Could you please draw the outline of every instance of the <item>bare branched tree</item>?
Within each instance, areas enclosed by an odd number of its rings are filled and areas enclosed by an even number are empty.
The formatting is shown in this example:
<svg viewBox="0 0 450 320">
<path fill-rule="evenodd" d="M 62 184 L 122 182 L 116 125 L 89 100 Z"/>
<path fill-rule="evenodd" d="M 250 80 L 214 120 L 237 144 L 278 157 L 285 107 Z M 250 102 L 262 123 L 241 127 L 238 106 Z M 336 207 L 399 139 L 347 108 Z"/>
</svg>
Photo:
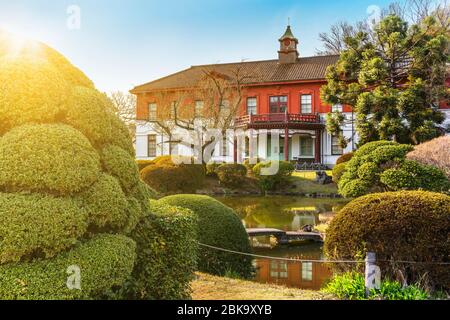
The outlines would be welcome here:
<svg viewBox="0 0 450 320">
<path fill-rule="evenodd" d="M 113 104 L 114 111 L 125 124 L 126 124 L 130 131 L 130 133 L 134 140 L 136 129 L 136 96 L 132 94 L 126 93 L 120 91 L 116 91 L 108 95 Z"/>
<path fill-rule="evenodd" d="M 220 72 L 213 66 L 201 69 L 201 78 L 195 87 L 188 90 L 183 90 L 157 93 L 155 98 L 158 102 L 158 119 L 153 122 L 158 131 L 167 137 L 165 143 L 184 143 L 175 133 L 183 132 L 184 138 L 188 136 L 196 140 L 203 159 L 206 149 L 213 150 L 216 145 L 223 143 L 210 134 L 211 130 L 217 131 L 225 139 L 227 130 L 232 128 L 235 119 L 238 115 L 242 106 L 245 93 L 245 84 L 252 82 L 252 77 L 244 66 L 238 64 L 225 69 L 220 67 Z"/>
<path fill-rule="evenodd" d="M 413 24 L 420 24 L 428 17 L 432 17 L 437 20 L 439 26 L 441 31 L 450 29 L 450 9 L 449 0 L 405 0 L 391 3 L 388 7 L 381 10 L 381 14 L 380 18 L 386 17 L 387 15 L 394 14 Z M 362 31 L 366 33 L 370 37 L 374 36 L 373 32 L 367 22 L 358 22 L 354 25 L 342 21 L 330 27 L 330 31 L 319 34 L 319 38 L 323 45 L 323 49 L 316 50 L 318 55 L 329 55 L 340 54 L 343 50 L 347 49 L 345 39 L 350 36 L 354 36 L 357 32 Z"/>
</svg>

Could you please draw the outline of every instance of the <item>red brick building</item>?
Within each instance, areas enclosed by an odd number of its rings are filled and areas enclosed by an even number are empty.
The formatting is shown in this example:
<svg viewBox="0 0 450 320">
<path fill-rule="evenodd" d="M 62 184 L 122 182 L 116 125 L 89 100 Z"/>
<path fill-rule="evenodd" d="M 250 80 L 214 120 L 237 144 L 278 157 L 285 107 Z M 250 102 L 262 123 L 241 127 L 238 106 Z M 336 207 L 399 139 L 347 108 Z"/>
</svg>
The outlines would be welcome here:
<svg viewBox="0 0 450 320">
<path fill-rule="evenodd" d="M 243 80 L 244 91 L 233 128 L 243 130 L 248 137 L 245 149 L 237 149 L 236 142 L 225 139 L 222 147 L 215 151 L 213 160 L 230 162 L 248 157 L 250 152 L 262 159 L 280 159 L 291 160 L 295 159 L 332 165 L 342 153 L 351 151 L 357 140 L 352 125 L 352 116 L 351 109 L 345 106 L 329 106 L 320 100 L 320 88 L 326 83 L 325 78 L 326 68 L 338 61 L 338 56 L 299 57 L 299 43 L 288 26 L 284 35 L 279 39 L 280 47 L 278 59 L 270 60 L 197 66 L 136 87 L 131 92 L 137 96 L 137 115 L 138 121 L 136 141 L 137 157 L 141 159 L 148 159 L 161 155 L 172 154 L 193 155 L 192 147 L 187 144 L 169 142 L 166 134 L 157 128 L 155 119 L 160 117 L 171 101 L 171 96 L 178 93 L 197 90 L 206 70 L 226 76 L 238 67 L 245 74 L 251 75 Z M 345 137 L 353 138 L 346 151 L 341 149 L 337 138 L 331 136 L 326 132 L 324 123 L 325 115 L 335 109 L 343 111 L 348 120 L 348 125 L 342 128 Z M 186 105 L 192 105 L 195 110 L 203 108 L 204 102 L 192 96 L 183 100 Z M 270 136 L 275 133 L 280 143 L 274 143 Z M 185 135 L 179 128 L 174 129 L 180 136 Z M 449 111 L 447 118 L 450 119 L 450 110 L 447 105 L 442 107 Z M 270 129 L 268 137 L 260 135 Z M 249 143 L 248 139 L 256 139 L 255 144 Z"/>
</svg>

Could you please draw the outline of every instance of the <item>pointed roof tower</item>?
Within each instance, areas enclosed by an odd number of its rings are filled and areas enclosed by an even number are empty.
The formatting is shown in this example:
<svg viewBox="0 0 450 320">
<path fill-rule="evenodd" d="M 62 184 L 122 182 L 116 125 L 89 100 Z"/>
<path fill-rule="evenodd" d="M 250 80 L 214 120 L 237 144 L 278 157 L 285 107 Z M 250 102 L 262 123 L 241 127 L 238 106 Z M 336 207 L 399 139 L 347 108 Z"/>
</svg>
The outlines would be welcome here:
<svg viewBox="0 0 450 320">
<path fill-rule="evenodd" d="M 279 64 L 288 64 L 297 62 L 299 57 L 299 53 L 297 48 L 299 43 L 298 39 L 294 35 L 289 24 L 283 36 L 279 40 L 280 44 L 279 59 Z"/>
</svg>

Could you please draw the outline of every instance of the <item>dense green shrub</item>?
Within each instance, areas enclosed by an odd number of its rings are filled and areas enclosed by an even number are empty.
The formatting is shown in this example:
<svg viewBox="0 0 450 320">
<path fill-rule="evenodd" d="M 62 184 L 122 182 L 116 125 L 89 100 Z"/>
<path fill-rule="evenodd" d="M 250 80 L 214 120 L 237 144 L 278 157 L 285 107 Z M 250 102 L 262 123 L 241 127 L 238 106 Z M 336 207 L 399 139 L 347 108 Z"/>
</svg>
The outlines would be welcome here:
<svg viewBox="0 0 450 320">
<path fill-rule="evenodd" d="M 347 205 L 338 213 L 328 229 L 325 244 L 325 251 L 328 257 L 334 259 L 354 259 L 368 252 L 375 252 L 379 261 L 392 261 L 392 263 L 380 265 L 382 272 L 392 278 L 396 277 L 399 269 L 409 282 L 413 283 L 420 280 L 426 274 L 431 284 L 437 286 L 441 285 L 449 287 L 450 281 L 450 274 L 447 266 L 436 264 L 425 264 L 431 262 L 449 262 L 450 242 L 448 235 L 450 228 L 450 197 L 444 194 L 419 191 L 405 191 L 401 192 L 391 192 L 368 195 L 354 200 Z M 395 263 L 395 261 L 415 261 L 419 264 L 407 264 Z"/>
<path fill-rule="evenodd" d="M 151 214 L 143 217 L 130 236 L 137 242 L 137 262 L 131 278 L 125 288 L 124 296 L 129 299 L 150 299 L 165 300 L 186 299 L 190 298 L 190 283 L 193 279 L 197 263 L 198 245 L 196 241 L 198 224 L 197 218 L 190 210 L 151 201 Z"/>
<path fill-rule="evenodd" d="M 155 164 L 153 160 L 137 160 L 136 162 L 138 166 L 139 172 L 143 170 L 146 167 L 150 165 L 151 165 Z"/>
<path fill-rule="evenodd" d="M 78 131 L 66 125 L 54 124 L 45 124 L 43 125 L 25 125 L 12 130 L 0 138 L 0 186 L 10 191 L 20 190 L 49 192 L 64 195 L 78 192 L 89 186 L 98 179 L 100 172 L 100 163 L 98 154 L 85 137 Z"/>
<path fill-rule="evenodd" d="M 242 222 L 233 210 L 214 199 L 206 196 L 188 195 L 176 195 L 163 198 L 159 202 L 165 204 L 190 209 L 199 218 L 198 225 L 199 230 L 198 239 L 199 243 L 244 253 L 250 253 L 251 249 L 248 236 Z M 250 277 L 253 270 L 251 262 L 252 258 L 224 252 L 204 247 L 201 247 L 199 256 L 198 267 L 200 271 L 217 275 L 223 275 L 227 272 L 232 272 L 246 278 Z"/>
<path fill-rule="evenodd" d="M 76 244 L 78 238 L 84 235 L 87 229 L 87 217 L 85 211 L 81 209 L 70 199 L 34 194 L 20 194 L 16 193 L 10 194 L 0 193 L 0 236 L 1 242 L 0 263 L 24 261 L 40 257 L 49 258 L 66 249 Z"/>
<path fill-rule="evenodd" d="M 252 172 L 253 172 L 253 169 L 256 165 L 257 164 L 261 162 L 262 160 L 258 158 L 255 160 L 257 161 L 253 160 L 251 164 L 249 159 L 246 159 L 243 164 L 246 168 Z"/>
<path fill-rule="evenodd" d="M 101 297 L 111 288 L 122 285 L 131 273 L 136 257 L 136 246 L 133 240 L 120 235 L 99 235 L 69 251 L 47 260 L 37 260 L 31 263 L 21 263 L 0 265 L 0 299 L 11 300 L 21 300 L 25 299 L 32 300 L 77 299 L 97 299 Z M 68 269 L 72 266 L 80 267 L 81 283 L 81 290 L 71 290 L 67 287 Z"/>
<path fill-rule="evenodd" d="M 127 199 L 117 179 L 106 174 L 102 174 L 102 177 L 90 188 L 80 196 L 81 204 L 86 210 L 88 212 L 89 222 L 89 227 L 90 231 L 98 232 L 100 231 L 104 232 L 119 231 L 126 225 L 128 216 L 123 213 L 127 210 L 128 204 Z"/>
<path fill-rule="evenodd" d="M 266 191 L 274 190 L 279 187 L 281 187 L 288 182 L 295 168 L 293 164 L 289 162 L 283 161 L 278 161 L 275 163 L 271 161 L 261 162 L 254 166 L 253 172 L 259 181 L 261 188 Z M 271 167 L 278 165 L 278 170 L 275 174 L 271 175 L 263 175 L 262 169 Z"/>
<path fill-rule="evenodd" d="M 14 127 L 29 123 L 47 123 L 55 121 L 56 117 L 61 111 L 62 107 L 69 96 L 70 92 L 68 84 L 54 66 L 44 60 L 34 57 L 21 56 L 17 57 L 6 57 L 0 58 L 0 83 L 2 84 L 0 88 L 0 136 Z"/>
<path fill-rule="evenodd" d="M 148 166 L 141 171 L 141 179 L 145 182 L 152 188 L 161 193 L 186 192 L 194 192 L 203 186 L 205 178 L 205 171 L 202 165 L 186 164 L 177 165 L 160 162 L 153 165 Z"/>
<path fill-rule="evenodd" d="M 344 173 L 345 173 L 346 169 L 346 165 L 347 165 L 344 161 L 344 163 L 337 164 L 333 169 L 332 172 L 333 182 L 338 183 Z"/>
<path fill-rule="evenodd" d="M 139 180 L 139 174 L 137 165 L 135 161 L 126 151 L 121 148 L 117 146 L 112 145 L 108 145 L 103 148 L 101 152 L 101 161 L 106 171 L 117 178 L 120 182 L 124 189 L 129 192 L 138 184 Z"/>
<path fill-rule="evenodd" d="M 411 285 L 404 288 L 399 282 L 387 280 L 382 281 L 378 290 L 374 289 L 371 290 L 368 297 L 365 296 L 365 282 L 364 277 L 362 274 L 355 272 L 349 272 L 339 275 L 335 275 L 325 288 L 324 291 L 335 295 L 340 299 L 357 300 L 367 300 L 365 299 L 376 300 L 425 300 L 429 298 L 427 293 L 416 285 Z"/>
<path fill-rule="evenodd" d="M 226 187 L 232 188 L 236 188 L 240 187 L 245 186 L 245 178 L 247 174 L 247 169 L 244 165 L 238 164 L 223 164 L 216 169 L 216 173 L 220 183 Z"/>
<path fill-rule="evenodd" d="M 353 158 L 354 153 L 352 152 L 344 154 L 337 159 L 336 164 L 337 165 L 348 162 Z"/>
<path fill-rule="evenodd" d="M 94 89 L 83 87 L 74 88 L 66 107 L 64 121 L 80 131 L 90 140 L 92 144 L 99 148 L 111 142 L 111 135 L 113 134 L 112 125 L 107 116 L 106 118 L 104 113 L 112 112 L 112 104 L 105 94 L 101 93 Z M 111 112 L 107 110 L 111 108 Z"/>
<path fill-rule="evenodd" d="M 346 163 L 346 171 L 341 177 L 338 184 L 340 193 L 346 197 L 357 197 L 368 193 L 384 191 L 393 191 L 405 189 L 410 190 L 414 190 L 421 189 L 431 191 L 447 191 L 449 187 L 448 181 L 440 170 L 425 166 L 415 162 L 405 160 L 408 153 L 412 150 L 412 146 L 408 145 L 402 145 L 389 141 L 378 141 L 366 144 L 356 151 L 352 159 Z"/>
<path fill-rule="evenodd" d="M 16 36 L 0 29 L 0 58 L 8 56 L 23 58 L 23 57 L 35 60 L 39 58 L 48 62 L 59 71 L 61 77 L 72 86 L 80 86 L 94 88 L 92 81 L 86 77 L 86 75 L 68 61 L 63 55 L 44 44 L 40 43 L 38 44 L 26 45 L 19 47 L 10 45 L 11 41 L 14 43 Z M 38 46 L 38 50 L 39 57 L 36 57 L 36 49 Z M 12 47 L 13 52 L 10 51 Z"/>
<path fill-rule="evenodd" d="M 141 218 L 148 210 L 148 201 L 153 192 L 141 182 L 134 159 L 134 149 L 128 128 L 118 117 L 110 101 L 96 90 L 90 80 L 58 53 L 44 45 L 30 41 L 22 48 L 13 54 L 7 37 L 0 31 L 0 260 L 0 299 L 97 299 L 122 286 L 131 274 L 135 259 L 135 242 L 123 235 L 130 234 Z M 66 285 L 67 268 L 74 264 L 81 268 L 81 290 L 69 290 Z M 115 237 L 106 233 L 118 233 Z"/>
<path fill-rule="evenodd" d="M 210 177 L 217 177 L 217 169 L 224 163 L 218 163 L 214 162 L 212 163 L 208 163 L 206 166 L 206 175 Z"/>
<path fill-rule="evenodd" d="M 387 186 L 389 189 L 394 191 L 408 189 L 422 189 L 439 192 L 448 192 L 450 189 L 450 182 L 444 172 L 434 166 L 424 165 L 414 161 L 407 160 L 397 167 L 392 168 L 385 171 L 380 175 L 380 182 Z"/>
</svg>

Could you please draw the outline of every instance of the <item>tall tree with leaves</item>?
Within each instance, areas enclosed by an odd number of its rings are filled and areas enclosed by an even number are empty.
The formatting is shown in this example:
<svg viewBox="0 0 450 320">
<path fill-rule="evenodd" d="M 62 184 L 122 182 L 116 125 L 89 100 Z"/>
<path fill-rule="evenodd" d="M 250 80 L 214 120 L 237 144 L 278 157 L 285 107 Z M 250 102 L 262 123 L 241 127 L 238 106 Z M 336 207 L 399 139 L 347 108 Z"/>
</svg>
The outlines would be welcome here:
<svg viewBox="0 0 450 320">
<path fill-rule="evenodd" d="M 321 97 L 326 103 L 352 106 L 356 114 L 356 129 L 359 135 L 361 144 L 381 139 L 417 144 L 431 139 L 441 134 L 439 126 L 444 120 L 444 115 L 438 110 L 439 102 L 449 98 L 449 93 L 445 85 L 446 66 L 449 56 L 449 32 L 437 25 L 436 19 L 429 17 L 414 25 L 410 26 L 398 16 L 392 14 L 385 17 L 368 32 L 360 31 L 354 36 L 346 37 L 346 50 L 342 51 L 339 61 L 328 69 L 326 77 L 328 82 L 321 90 Z M 346 142 L 340 130 L 344 118 L 338 113 L 331 113 L 327 119 L 327 127 L 330 132 L 340 137 L 344 147 Z"/>
</svg>

